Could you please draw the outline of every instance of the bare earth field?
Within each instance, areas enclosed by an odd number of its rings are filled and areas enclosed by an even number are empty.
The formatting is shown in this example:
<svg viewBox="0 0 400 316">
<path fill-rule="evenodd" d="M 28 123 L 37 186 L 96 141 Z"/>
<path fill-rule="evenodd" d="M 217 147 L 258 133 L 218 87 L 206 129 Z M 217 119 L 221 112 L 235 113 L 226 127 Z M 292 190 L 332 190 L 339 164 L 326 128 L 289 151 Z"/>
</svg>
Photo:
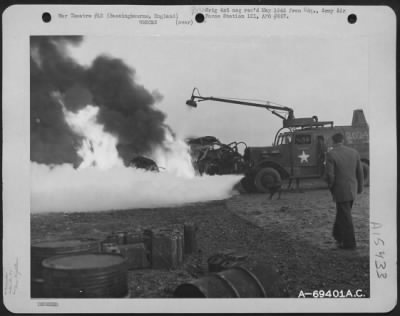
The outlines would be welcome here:
<svg viewBox="0 0 400 316">
<path fill-rule="evenodd" d="M 176 207 L 149 209 L 118 210 L 90 213 L 56 213 L 31 215 L 31 241 L 86 237 L 102 239 L 113 231 L 121 231 L 150 226 L 160 226 L 191 221 L 198 225 L 197 238 L 200 252 L 186 257 L 184 266 L 180 269 L 168 271 L 146 269 L 129 271 L 130 297 L 152 298 L 159 297 L 172 297 L 173 291 L 178 285 L 207 273 L 207 260 L 211 255 L 224 250 L 233 250 L 247 255 L 249 263 L 254 261 L 272 265 L 278 269 L 291 297 L 298 297 L 300 291 L 309 292 L 316 290 L 332 290 L 354 291 L 361 289 L 365 297 L 369 297 L 370 290 L 369 271 L 369 188 L 365 189 L 353 206 L 353 217 L 358 248 L 354 251 L 337 249 L 331 234 L 335 215 L 335 205 L 329 193 L 321 183 L 302 183 L 303 192 L 283 191 L 280 199 L 269 200 L 269 195 L 259 194 L 238 194 L 227 200 L 198 203 Z"/>
</svg>

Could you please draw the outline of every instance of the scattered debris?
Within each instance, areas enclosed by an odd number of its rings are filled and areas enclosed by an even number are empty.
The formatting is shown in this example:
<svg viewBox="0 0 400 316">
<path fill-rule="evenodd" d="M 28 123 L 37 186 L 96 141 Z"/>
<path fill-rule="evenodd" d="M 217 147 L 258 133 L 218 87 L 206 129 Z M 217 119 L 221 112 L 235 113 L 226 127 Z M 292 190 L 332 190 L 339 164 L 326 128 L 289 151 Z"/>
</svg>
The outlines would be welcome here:
<svg viewBox="0 0 400 316">
<path fill-rule="evenodd" d="M 137 156 L 131 160 L 129 166 L 141 169 L 144 169 L 148 171 L 159 172 L 159 168 L 155 162 L 151 159 L 143 156 Z"/>
</svg>

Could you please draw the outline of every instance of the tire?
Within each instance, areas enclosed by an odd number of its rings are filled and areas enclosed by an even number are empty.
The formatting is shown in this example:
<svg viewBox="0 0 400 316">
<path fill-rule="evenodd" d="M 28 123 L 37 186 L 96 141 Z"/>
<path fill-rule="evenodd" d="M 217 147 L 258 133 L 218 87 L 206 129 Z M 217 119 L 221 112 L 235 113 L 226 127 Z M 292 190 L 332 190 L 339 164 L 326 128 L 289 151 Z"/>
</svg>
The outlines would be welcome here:
<svg viewBox="0 0 400 316">
<path fill-rule="evenodd" d="M 254 184 L 254 177 L 248 176 L 244 176 L 240 181 L 242 187 L 246 193 L 255 193 L 257 190 Z"/>
<path fill-rule="evenodd" d="M 272 168 L 263 168 L 259 170 L 258 171 L 254 179 L 254 183 L 256 188 L 258 192 L 262 193 L 266 193 L 270 192 L 270 188 L 276 188 L 282 185 L 281 177 L 279 173 L 279 172 Z"/>
<path fill-rule="evenodd" d="M 362 167 L 362 169 L 364 177 L 364 186 L 369 186 L 369 166 L 366 162 L 362 161 L 361 163 Z"/>
</svg>

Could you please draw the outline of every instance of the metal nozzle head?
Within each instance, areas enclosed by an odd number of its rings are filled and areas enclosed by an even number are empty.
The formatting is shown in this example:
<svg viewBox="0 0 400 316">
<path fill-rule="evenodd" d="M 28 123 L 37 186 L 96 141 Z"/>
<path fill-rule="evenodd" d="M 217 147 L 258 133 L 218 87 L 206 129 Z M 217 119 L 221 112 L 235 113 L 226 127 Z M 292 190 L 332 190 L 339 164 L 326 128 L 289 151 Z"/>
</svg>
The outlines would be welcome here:
<svg viewBox="0 0 400 316">
<path fill-rule="evenodd" d="M 186 101 L 186 105 L 196 108 L 197 106 L 197 102 L 192 99 Z"/>
</svg>

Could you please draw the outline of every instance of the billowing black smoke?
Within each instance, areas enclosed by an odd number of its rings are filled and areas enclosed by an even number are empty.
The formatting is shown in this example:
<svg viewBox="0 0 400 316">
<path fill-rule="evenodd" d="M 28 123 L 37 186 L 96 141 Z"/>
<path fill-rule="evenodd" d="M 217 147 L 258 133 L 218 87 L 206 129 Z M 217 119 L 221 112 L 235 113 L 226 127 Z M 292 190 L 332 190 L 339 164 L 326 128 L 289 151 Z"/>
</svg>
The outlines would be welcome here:
<svg viewBox="0 0 400 316">
<path fill-rule="evenodd" d="M 158 92 L 150 92 L 135 82 L 135 70 L 125 65 L 122 60 L 104 56 L 97 57 L 88 69 L 80 65 L 65 53 L 67 44 L 78 44 L 82 41 L 82 37 L 74 36 L 55 36 L 50 37 L 34 36 L 31 40 L 31 161 L 47 164 L 53 164 L 72 163 L 76 168 L 82 160 L 76 153 L 82 142 L 81 137 L 73 133 L 66 122 L 60 104 L 53 96 L 54 92 L 61 93 L 67 110 L 75 112 L 89 104 L 96 104 L 99 108 L 98 119 L 104 126 L 105 130 L 117 136 L 119 141 L 117 149 L 126 166 L 135 155 L 145 154 L 151 151 L 154 146 L 161 144 L 165 136 L 165 115 L 153 107 L 154 103 L 162 99 Z"/>
<path fill-rule="evenodd" d="M 66 122 L 61 107 L 50 94 L 55 91 L 64 92 L 70 87 L 75 84 L 83 81 L 85 70 L 63 53 L 67 43 L 77 44 L 81 41 L 81 37 L 31 37 L 30 80 L 30 95 L 31 111 L 30 115 L 31 131 L 31 161 L 48 164 L 52 164 L 71 163 L 75 166 L 79 165 L 80 159 L 76 152 L 76 148 L 80 146 L 81 139 L 71 131 Z"/>
<path fill-rule="evenodd" d="M 119 59 L 110 59 L 109 57 L 101 56 L 94 60 L 92 65 L 87 72 L 87 77 L 88 87 L 92 94 L 94 103 L 100 106 L 98 117 L 99 122 L 104 124 L 106 130 L 111 133 L 118 136 L 119 142 L 118 150 L 120 155 L 125 161 L 131 159 L 133 153 L 145 153 L 150 151 L 153 145 L 158 145 L 164 138 L 164 123 L 165 115 L 161 112 L 154 109 L 152 105 L 162 97 L 156 92 L 151 94 L 142 86 L 135 83 L 134 78 L 135 73 L 133 69 L 129 68 Z"/>
</svg>

